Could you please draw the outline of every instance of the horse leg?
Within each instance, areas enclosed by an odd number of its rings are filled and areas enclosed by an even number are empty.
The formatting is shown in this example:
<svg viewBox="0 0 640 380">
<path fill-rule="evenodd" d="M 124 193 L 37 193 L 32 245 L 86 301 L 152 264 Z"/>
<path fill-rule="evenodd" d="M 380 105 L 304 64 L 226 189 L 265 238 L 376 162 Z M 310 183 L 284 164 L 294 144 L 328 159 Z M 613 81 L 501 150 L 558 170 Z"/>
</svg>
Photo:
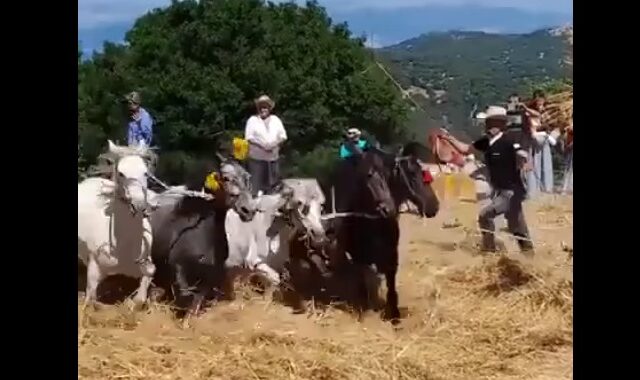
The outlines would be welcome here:
<svg viewBox="0 0 640 380">
<path fill-rule="evenodd" d="M 356 270 L 356 279 L 355 298 L 354 302 L 358 319 L 360 322 L 364 319 L 364 315 L 368 308 L 369 300 L 368 290 L 367 286 L 366 277 L 366 265 L 360 264 L 356 264 L 355 268 Z"/>
<path fill-rule="evenodd" d="M 242 269 L 234 266 L 232 267 L 227 267 L 225 272 L 223 285 L 222 288 L 223 298 L 230 301 L 235 300 L 235 281 L 242 273 Z"/>
<path fill-rule="evenodd" d="M 260 262 L 256 267 L 256 270 L 260 273 L 269 281 L 271 285 L 276 287 L 280 285 L 281 279 L 280 281 L 280 276 L 278 273 L 265 263 Z"/>
<path fill-rule="evenodd" d="M 285 266 L 285 269 L 281 283 L 282 290 L 286 298 L 289 298 L 294 314 L 301 314 L 306 312 L 306 307 L 303 301 L 304 297 L 302 293 L 306 293 L 306 283 L 302 284 L 305 278 L 303 274 L 302 261 L 296 257 L 291 257 L 289 261 Z"/>
<path fill-rule="evenodd" d="M 379 295 L 380 281 L 378 274 L 376 270 L 370 266 L 365 268 L 365 280 L 367 288 L 368 299 L 368 305 L 376 312 L 380 311 L 383 306 L 384 302 Z"/>
<path fill-rule="evenodd" d="M 153 277 L 155 273 L 155 265 L 150 261 L 145 261 L 140 264 L 140 269 L 142 276 L 140 280 L 139 286 L 133 299 L 135 304 L 140 305 L 146 303 L 148 296 L 148 290 L 151 284 Z"/>
<path fill-rule="evenodd" d="M 176 306 L 181 313 L 185 311 L 193 294 L 189 288 L 185 268 L 182 264 L 175 263 L 173 270 L 174 275 L 173 284 L 175 303 Z"/>
<path fill-rule="evenodd" d="M 386 301 L 386 306 L 385 310 L 384 319 L 388 319 L 394 324 L 399 323 L 400 316 L 400 312 L 398 306 L 398 294 L 396 288 L 396 283 L 397 265 L 388 265 L 384 270 L 385 277 L 387 290 Z"/>
<path fill-rule="evenodd" d="M 104 275 L 99 266 L 97 262 L 94 258 L 89 258 L 89 261 L 87 265 L 87 284 L 86 288 L 84 304 L 83 308 L 85 308 L 90 304 L 97 302 L 97 289 L 99 284 L 104 277 Z"/>
</svg>

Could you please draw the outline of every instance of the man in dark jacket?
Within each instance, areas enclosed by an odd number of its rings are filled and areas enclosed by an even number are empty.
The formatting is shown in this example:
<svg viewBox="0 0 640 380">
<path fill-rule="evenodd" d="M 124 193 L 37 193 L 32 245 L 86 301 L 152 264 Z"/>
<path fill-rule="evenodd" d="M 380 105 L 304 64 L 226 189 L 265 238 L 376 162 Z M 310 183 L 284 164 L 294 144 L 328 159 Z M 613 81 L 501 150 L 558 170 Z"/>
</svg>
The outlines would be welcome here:
<svg viewBox="0 0 640 380">
<path fill-rule="evenodd" d="M 454 147 L 464 154 L 468 154 L 472 147 L 484 153 L 492 188 L 492 202 L 479 211 L 479 225 L 482 231 L 482 251 L 496 252 L 494 219 L 499 215 L 504 214 L 508 224 L 509 231 L 518 239 L 518 243 L 522 252 L 528 255 L 533 255 L 533 245 L 531 241 L 522 206 L 526 193 L 522 174 L 522 170 L 530 170 L 530 166 L 527 152 L 523 149 L 520 138 L 514 134 L 507 132 L 508 119 L 506 109 L 501 107 L 490 106 L 486 112 L 485 130 L 487 134 L 472 144 L 462 143 L 449 134 L 444 136 Z"/>
</svg>

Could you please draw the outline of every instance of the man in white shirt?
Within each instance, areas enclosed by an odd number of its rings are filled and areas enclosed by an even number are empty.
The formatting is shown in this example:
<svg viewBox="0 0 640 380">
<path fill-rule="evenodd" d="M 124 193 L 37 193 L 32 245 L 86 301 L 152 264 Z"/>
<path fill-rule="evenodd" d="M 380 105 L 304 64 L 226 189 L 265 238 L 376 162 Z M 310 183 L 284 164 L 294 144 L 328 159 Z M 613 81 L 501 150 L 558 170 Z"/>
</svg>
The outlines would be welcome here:
<svg viewBox="0 0 640 380">
<path fill-rule="evenodd" d="M 276 185 L 279 180 L 279 151 L 281 144 L 287 140 L 287 135 L 281 120 L 275 115 L 270 114 L 276 104 L 266 95 L 262 95 L 255 101 L 257 114 L 250 117 L 246 123 L 245 132 L 245 138 L 249 143 L 249 150 L 248 169 L 251 175 L 252 186 L 254 195 L 267 193 Z"/>
</svg>

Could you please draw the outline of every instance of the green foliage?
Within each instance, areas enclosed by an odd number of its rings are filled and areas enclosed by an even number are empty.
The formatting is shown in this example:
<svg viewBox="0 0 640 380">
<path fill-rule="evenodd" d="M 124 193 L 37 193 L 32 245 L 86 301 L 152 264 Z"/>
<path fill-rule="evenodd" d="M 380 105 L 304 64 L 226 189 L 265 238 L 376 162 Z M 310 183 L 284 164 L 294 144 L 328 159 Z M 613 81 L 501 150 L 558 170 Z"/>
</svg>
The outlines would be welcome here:
<svg viewBox="0 0 640 380">
<path fill-rule="evenodd" d="M 222 0 L 196 1 L 174 1 L 168 8 L 158 9 L 138 19 L 126 36 L 126 45 L 106 44 L 103 52 L 79 64 L 79 119 L 78 132 L 82 155 L 89 165 L 104 146 L 106 138 L 123 139 L 125 135 L 125 108 L 119 99 L 126 93 L 135 89 L 141 93 L 144 106 L 156 120 L 154 141 L 160 148 L 159 175 L 171 182 L 180 182 L 182 170 L 197 157 L 212 156 L 222 139 L 243 135 L 245 120 L 254 112 L 253 99 L 265 92 L 276 101 L 275 113 L 282 118 L 290 138 L 284 150 L 290 173 L 314 174 L 317 161 L 337 154 L 337 141 L 346 127 L 355 125 L 376 135 L 382 142 L 392 142 L 404 138 L 403 125 L 407 107 L 391 83 L 366 68 L 374 61 L 360 39 L 353 38 L 345 25 L 333 25 L 323 8 L 313 1 L 301 8 L 293 3 L 272 4 L 257 0 Z"/>
<path fill-rule="evenodd" d="M 377 51 L 380 58 L 404 87 L 415 86 L 426 89 L 430 99 L 417 95 L 413 97 L 426 112 L 411 116 L 412 122 L 411 128 L 418 136 L 424 136 L 428 129 L 442 126 L 442 115 L 447 115 L 454 128 L 474 137 L 481 132 L 473 129 L 468 118 L 475 104 L 479 110 L 489 105 L 503 103 L 511 93 L 516 92 L 523 97 L 530 96 L 533 89 L 544 83 L 564 80 L 573 76 L 570 68 L 563 64 L 566 47 L 562 37 L 554 36 L 545 30 L 524 35 L 500 35 L 477 32 L 453 32 L 424 35 Z M 435 93 L 439 90 L 447 91 L 445 95 L 439 98 Z"/>
</svg>

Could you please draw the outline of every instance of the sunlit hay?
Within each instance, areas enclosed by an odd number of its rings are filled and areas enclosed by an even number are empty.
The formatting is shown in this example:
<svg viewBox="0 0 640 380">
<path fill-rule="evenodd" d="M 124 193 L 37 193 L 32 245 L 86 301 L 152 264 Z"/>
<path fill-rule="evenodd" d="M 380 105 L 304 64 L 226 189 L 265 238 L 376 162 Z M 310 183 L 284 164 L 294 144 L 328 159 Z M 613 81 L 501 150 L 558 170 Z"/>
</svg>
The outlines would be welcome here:
<svg viewBox="0 0 640 380">
<path fill-rule="evenodd" d="M 447 279 L 456 286 L 464 288 L 469 292 L 485 298 L 491 297 L 500 299 L 515 308 L 519 310 L 540 314 L 548 312 L 554 314 L 565 325 L 561 330 L 563 338 L 561 342 L 572 342 L 566 334 L 571 335 L 573 306 L 573 281 L 553 276 L 552 271 L 536 269 L 533 263 L 527 263 L 504 256 L 485 258 L 480 265 L 453 273 Z"/>
<path fill-rule="evenodd" d="M 135 311 L 126 303 L 82 311 L 79 301 L 78 345 L 79 379 L 327 379 L 450 379 L 454 380 L 485 379 L 571 379 L 573 292 L 567 269 L 546 260 L 545 256 L 531 260 L 496 255 L 474 256 L 460 250 L 441 250 L 437 242 L 464 239 L 462 229 L 439 230 L 440 218 L 432 222 L 433 230 L 405 220 L 401 231 L 414 239 L 402 242 L 398 284 L 401 306 L 409 309 L 408 315 L 398 328 L 382 321 L 377 313 L 369 313 L 360 324 L 354 316 L 332 307 L 296 315 L 268 293 L 261 294 L 244 283 L 236 284 L 233 300 L 219 302 L 193 321 L 189 328 L 182 328 L 167 305 L 151 303 L 145 310 Z M 475 213 L 472 204 L 464 212 Z M 533 224 L 532 231 L 544 238 Z"/>
</svg>

